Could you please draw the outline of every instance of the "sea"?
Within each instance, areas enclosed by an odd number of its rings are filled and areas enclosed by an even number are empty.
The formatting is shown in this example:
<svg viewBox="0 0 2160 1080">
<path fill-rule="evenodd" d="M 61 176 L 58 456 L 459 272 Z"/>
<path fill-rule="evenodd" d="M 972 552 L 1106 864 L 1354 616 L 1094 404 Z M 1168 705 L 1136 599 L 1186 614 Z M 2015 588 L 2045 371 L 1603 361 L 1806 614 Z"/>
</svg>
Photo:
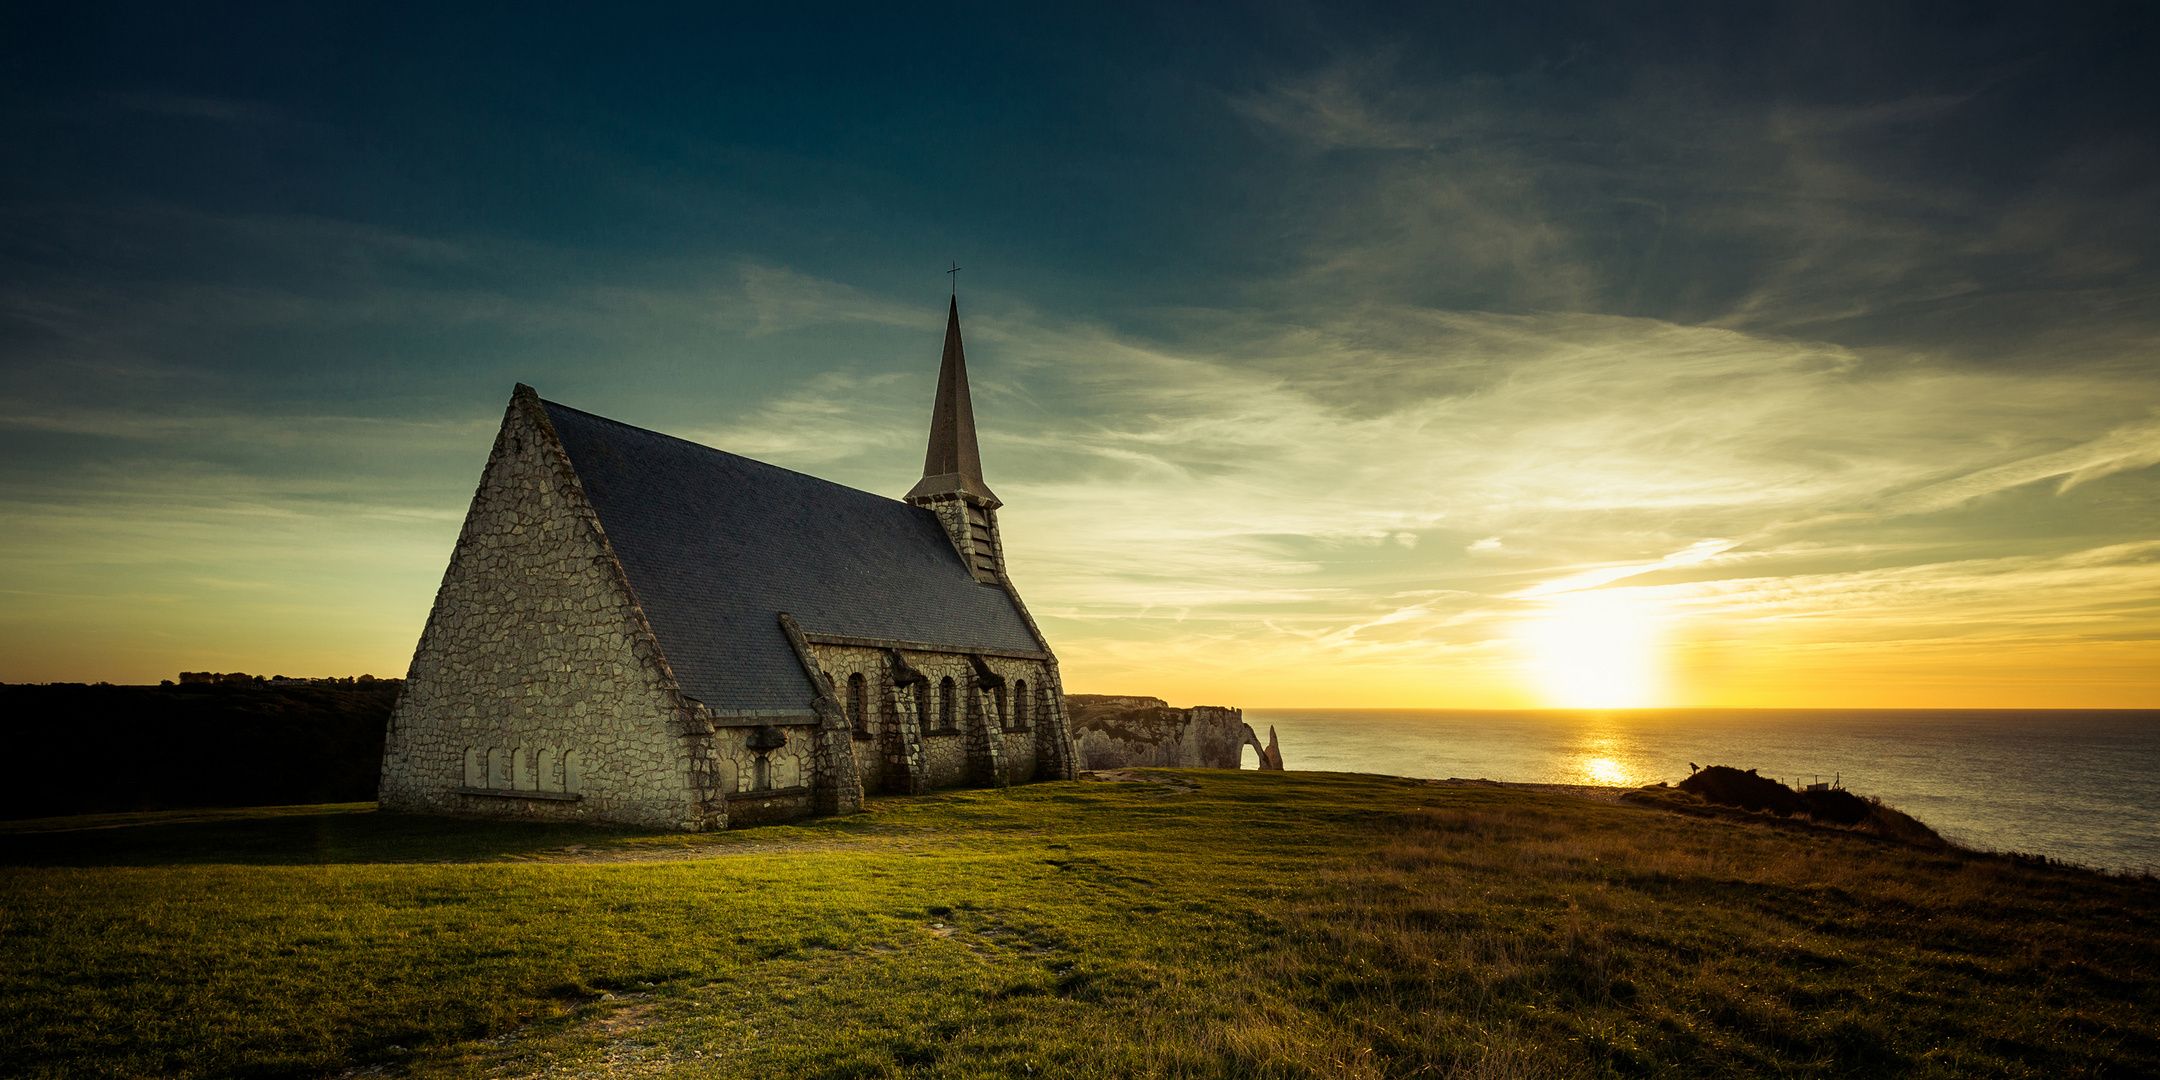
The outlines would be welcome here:
<svg viewBox="0 0 2160 1080">
<path fill-rule="evenodd" d="M 1959 844 L 1983 850 L 2036 854 L 2111 871 L 2160 873 L 2160 710 L 1677 710 L 1529 711 L 1252 709 L 1243 715 L 1262 738 L 1274 727 L 1287 769 L 1539 783 L 1637 786 L 1685 780 L 1693 766 L 1727 765 L 1795 784 L 1830 782 L 1907 812 Z"/>
</svg>

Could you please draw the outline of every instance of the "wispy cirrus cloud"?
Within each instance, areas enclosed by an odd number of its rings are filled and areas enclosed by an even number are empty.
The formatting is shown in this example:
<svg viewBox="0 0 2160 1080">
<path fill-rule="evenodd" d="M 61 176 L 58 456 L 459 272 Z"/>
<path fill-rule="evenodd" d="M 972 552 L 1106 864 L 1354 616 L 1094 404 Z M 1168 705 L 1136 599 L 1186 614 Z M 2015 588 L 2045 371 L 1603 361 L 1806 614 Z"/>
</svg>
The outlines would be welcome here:
<svg viewBox="0 0 2160 1080">
<path fill-rule="evenodd" d="M 698 98 L 616 66 L 548 106 L 554 87 L 525 82 L 508 112 L 410 66 L 411 93 L 230 98 L 228 77 L 150 84 L 135 70 L 52 90 L 7 134 L 18 168 L 0 205 L 0 439 L 8 595 L 70 598 L 20 608 L 1 658 L 64 622 L 78 643 L 151 632 L 262 643 L 331 611 L 369 611 L 378 670 L 406 653 L 509 386 L 893 495 L 913 483 L 935 370 L 946 252 L 986 271 L 967 313 L 986 453 L 1019 579 L 1078 687 L 1249 703 L 1529 704 L 1524 626 L 1628 611 L 1685 662 L 1676 701 L 1738 703 L 1782 670 L 1821 695 L 1851 668 L 1925 656 L 1938 686 L 1955 663 L 2046 673 L 2015 657 L 2109 649 L 2122 685 L 2156 630 L 2147 549 L 2156 518 L 2156 145 L 2118 41 L 2061 19 L 1940 22 L 1891 13 L 1855 32 L 1801 32 L 1778 10 L 1741 14 L 1711 42 L 1653 18 L 1403 13 L 1288 50 L 1225 26 L 1156 75 L 1126 52 L 1110 88 L 1030 54 L 983 109 L 921 114 L 884 71 L 845 94 L 848 118 L 770 114 L 760 85 Z"/>
<path fill-rule="evenodd" d="M 1776 628 L 1796 618 L 1780 591 L 1816 604 L 1810 649 L 1869 640 L 1868 621 L 1924 592 L 1946 613 L 1977 602 L 1949 585 L 1976 550 L 2001 563 L 1997 587 L 2108 579 L 2136 588 L 2140 571 L 2112 565 L 2071 574 L 2046 560 L 2109 547 L 2150 522 L 2133 514 L 2091 527 L 2070 520 L 2088 491 L 2143 490 L 2160 449 L 2152 384 L 2101 365 L 2065 372 L 1960 365 L 1917 353 L 1604 313 L 1468 311 L 1378 299 L 1331 306 L 1318 294 L 1300 306 L 1190 311 L 1158 337 L 1139 337 L 989 299 L 966 312 L 989 479 L 1002 496 L 1016 575 L 1079 673 L 1107 679 L 1142 660 L 1225 673 L 1329 663 L 1397 687 L 1421 664 L 1461 667 L 1488 703 L 1505 701 L 1522 663 L 1513 630 L 1554 598 L 1586 590 L 1631 588 L 1670 604 L 1679 625 Z M 348 289 L 313 295 L 227 293 L 252 325 L 496 326 L 659 348 L 705 336 L 747 350 L 863 327 L 908 343 L 912 356 L 834 352 L 765 369 L 766 389 L 704 414 L 626 413 L 571 386 L 554 397 L 895 496 L 913 483 L 933 381 L 940 312 L 756 260 L 719 260 L 669 281 L 592 282 L 550 296 L 479 287 L 405 306 L 360 274 Z M 196 394 L 186 408 L 17 395 L 0 430 L 179 448 L 205 468 L 159 471 L 166 495 L 90 473 L 15 502 L 61 521 L 87 507 L 145 523 L 170 496 L 211 518 L 269 512 L 303 522 L 403 521 L 451 530 L 500 402 L 451 418 L 399 421 L 218 410 Z M 397 479 L 378 484 L 232 487 L 229 478 L 319 475 L 339 452 Z M 389 490 L 426 470 L 440 471 L 441 507 L 411 515 Z M 385 251 L 492 264 L 486 247 L 406 245 L 388 238 Z M 95 327 L 97 308 L 67 300 L 52 325 Z M 2034 530 L 2032 505 L 2064 506 L 2061 528 Z M 651 396 L 617 386 L 609 392 L 650 410 Z M 2065 587 L 2065 612 L 2100 595 Z"/>
<path fill-rule="evenodd" d="M 1797 596 L 1820 597 L 1849 586 L 1852 603 L 1819 606 L 1829 640 L 1869 641 L 1877 602 L 1896 608 L 1895 590 L 1932 589 L 1944 625 L 1975 617 L 1948 551 L 1997 550 L 1994 588 L 2054 587 L 2057 556 L 2007 553 L 2078 545 L 2083 527 L 2035 537 L 2029 504 L 2076 497 L 2078 485 L 2041 480 L 2136 473 L 2150 449 L 2149 417 L 2160 396 L 2140 380 L 1963 369 L 1733 331 L 1600 316 L 1496 316 L 1365 307 L 1354 322 L 1306 326 L 1226 355 L 1164 351 L 1088 327 L 979 316 L 970 321 L 987 468 L 1001 495 L 1015 570 L 1037 610 L 1058 619 L 1079 670 L 1131 662 L 1130 641 L 1147 640 L 1157 663 L 1335 663 L 1371 665 L 1472 662 L 1497 681 L 1520 665 L 1510 629 L 1562 593 L 1623 586 L 1675 604 L 1682 623 L 1782 622 L 1793 615 L 1770 599 L 1787 580 Z M 1432 332 L 1427 358 L 1443 368 L 1457 349 L 1476 355 L 1476 375 L 1401 384 L 1384 408 L 1363 404 L 1327 380 L 1284 378 L 1266 356 L 1272 346 L 1335 374 L 1331 350 L 1354 351 L 1368 371 L 1414 370 L 1418 332 Z M 775 446 L 780 461 L 895 494 L 912 481 L 912 455 L 881 461 Z M 799 410 L 831 410 L 835 387 L 820 381 L 744 416 L 736 431 L 785 430 Z M 888 417 L 869 446 L 912 448 L 920 414 L 903 392 L 897 404 L 853 407 L 856 422 Z M 1952 536 L 1928 535 L 1930 515 L 1963 514 Z M 2065 591 L 2062 609 L 2098 602 L 2100 592 Z M 1175 613 L 1179 638 L 1167 644 L 1150 629 Z M 1987 496 L 2023 491 L 2020 504 L 1987 510 Z M 1883 532 L 1897 519 L 1915 523 L 1917 534 Z M 2091 579 L 2143 586 L 2103 569 Z"/>
<path fill-rule="evenodd" d="M 1438 101 L 1427 95 L 1405 93 L 1391 57 L 1383 55 L 1344 62 L 1258 90 L 1229 97 L 1228 105 L 1236 114 L 1315 150 L 1430 150 L 1449 138 L 1478 132 L 1483 126 L 1481 113 L 1464 100 L 1481 84 L 1474 82 L 1453 88 L 1452 100 Z"/>
<path fill-rule="evenodd" d="M 2155 329 L 2138 298 L 2150 287 L 2140 268 L 2160 231 L 2151 142 L 2129 139 L 2055 147 L 2046 163 L 2014 180 L 1975 177 L 1897 148 L 1920 138 L 1980 138 L 1977 121 L 2007 73 L 1978 68 L 1949 86 L 1885 86 L 1879 96 L 1830 100 L 1760 94 L 1727 71 L 1669 63 L 1635 69 L 1624 92 L 1588 96 L 1560 70 L 1540 67 L 1513 73 L 1431 72 L 1384 51 L 1347 55 L 1229 99 L 1232 114 L 1313 156 L 1299 181 L 1310 195 L 1296 213 L 1305 259 L 1270 298 L 1349 294 L 1454 310 L 1609 312 L 1864 345 L 1956 345 L 1956 353 L 2092 362 L 2095 342 Z"/>
<path fill-rule="evenodd" d="M 2063 450 L 2033 456 L 1968 473 L 1917 490 L 1890 497 L 1889 506 L 1894 513 L 1924 513 L 1950 508 L 1975 498 L 2046 479 L 2062 478 L 2056 490 L 2060 493 L 2105 476 L 2160 463 L 2160 421 L 2143 421 L 2120 426 L 2097 438 Z"/>
</svg>

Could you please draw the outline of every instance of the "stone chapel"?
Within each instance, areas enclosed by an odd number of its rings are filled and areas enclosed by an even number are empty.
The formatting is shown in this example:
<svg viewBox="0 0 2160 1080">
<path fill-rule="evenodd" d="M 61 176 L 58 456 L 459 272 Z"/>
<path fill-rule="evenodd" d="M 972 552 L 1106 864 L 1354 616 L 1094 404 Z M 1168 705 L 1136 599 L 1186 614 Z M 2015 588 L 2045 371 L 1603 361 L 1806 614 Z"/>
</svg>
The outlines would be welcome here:
<svg viewBox="0 0 2160 1080">
<path fill-rule="evenodd" d="M 384 810 L 613 822 L 693 831 L 859 809 L 865 790 L 910 794 L 959 785 L 990 786 L 1075 777 L 1076 757 L 1055 656 L 1007 576 L 995 496 L 983 480 L 955 298 L 949 313 L 923 478 L 898 501 L 545 401 L 529 386 L 516 386 L 388 726 L 379 796 Z"/>
</svg>

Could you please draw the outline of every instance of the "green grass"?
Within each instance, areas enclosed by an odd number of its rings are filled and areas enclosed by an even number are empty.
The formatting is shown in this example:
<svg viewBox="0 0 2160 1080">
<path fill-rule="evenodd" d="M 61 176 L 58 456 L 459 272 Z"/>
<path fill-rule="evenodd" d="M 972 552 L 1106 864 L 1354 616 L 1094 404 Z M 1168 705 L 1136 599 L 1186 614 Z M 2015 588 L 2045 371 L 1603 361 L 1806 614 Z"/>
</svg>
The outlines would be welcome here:
<svg viewBox="0 0 2160 1080">
<path fill-rule="evenodd" d="M 13 823 L 0 843 L 0 1075 L 320 1076 L 370 1066 L 421 1076 L 659 1074 L 694 1076 L 2123 1076 L 2160 1074 L 2160 885 L 1836 834 L 1799 833 L 1509 790 L 1441 788 L 1382 777 L 1189 771 L 1189 795 L 1148 784 L 1061 783 L 873 802 L 866 815 L 702 836 L 408 818 L 354 805 Z"/>
</svg>

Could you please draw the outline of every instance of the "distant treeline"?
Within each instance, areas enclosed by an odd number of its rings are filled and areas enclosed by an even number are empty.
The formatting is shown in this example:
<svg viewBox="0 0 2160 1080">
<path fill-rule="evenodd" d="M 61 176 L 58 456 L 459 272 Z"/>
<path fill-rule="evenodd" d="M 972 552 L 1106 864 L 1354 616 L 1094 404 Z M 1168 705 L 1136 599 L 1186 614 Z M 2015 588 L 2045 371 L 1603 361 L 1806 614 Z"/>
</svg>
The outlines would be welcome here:
<svg viewBox="0 0 2160 1080">
<path fill-rule="evenodd" d="M 329 678 L 293 678 L 283 675 L 267 676 L 253 675 L 243 672 L 183 672 L 179 673 L 179 685 L 216 684 L 234 686 L 254 684 L 275 686 L 300 685 L 340 685 L 371 684 L 378 681 L 372 675 L 364 674 L 357 677 Z M 168 686 L 175 685 L 171 680 L 164 680 L 161 685 Z M 96 685 L 111 685 L 105 682 Z"/>
<path fill-rule="evenodd" d="M 71 684 L 0 685 L 0 729 L 6 730 L 14 776 L 0 788 L 0 819 L 84 813 L 371 800 L 376 794 L 386 720 L 402 683 L 396 679 L 271 685 L 249 679 L 243 682 L 195 682 L 157 687 Z"/>
</svg>

